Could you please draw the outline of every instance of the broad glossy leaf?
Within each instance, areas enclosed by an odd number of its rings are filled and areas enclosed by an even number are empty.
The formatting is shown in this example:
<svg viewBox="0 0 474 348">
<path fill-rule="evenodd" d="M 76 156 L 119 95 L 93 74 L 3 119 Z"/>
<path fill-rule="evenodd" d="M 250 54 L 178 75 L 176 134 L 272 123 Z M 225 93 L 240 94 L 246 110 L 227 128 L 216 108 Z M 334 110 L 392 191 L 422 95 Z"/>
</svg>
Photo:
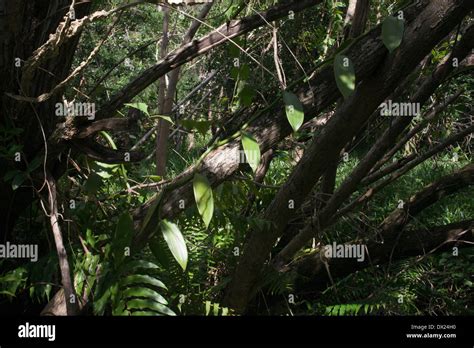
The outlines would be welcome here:
<svg viewBox="0 0 474 348">
<path fill-rule="evenodd" d="M 398 48 L 402 41 L 404 33 L 404 20 L 397 18 L 398 17 L 388 16 L 384 21 L 382 25 L 382 39 L 384 44 L 391 53 L 397 48 Z"/>
<path fill-rule="evenodd" d="M 142 103 L 136 102 L 138 103 L 129 103 L 124 105 L 127 106 L 140 110 L 148 116 L 150 116 L 148 109 L 148 105 L 144 103 Z"/>
<path fill-rule="evenodd" d="M 355 89 L 355 81 L 356 83 L 355 71 L 352 63 L 348 57 L 341 55 L 337 55 L 334 59 L 334 72 L 335 78 L 338 88 L 343 96 L 347 98 L 352 95 Z"/>
<path fill-rule="evenodd" d="M 164 238 L 171 252 L 176 260 L 184 271 L 186 268 L 188 260 L 188 254 L 186 244 L 181 232 L 176 224 L 170 222 L 166 220 L 162 220 L 160 223 L 161 230 Z"/>
<path fill-rule="evenodd" d="M 252 135 L 243 131 L 241 138 L 242 145 L 244 150 L 247 161 L 251 167 L 254 172 L 256 171 L 259 165 L 261 158 L 261 153 L 260 148 L 258 143 Z"/>
<path fill-rule="evenodd" d="M 284 91 L 283 94 L 283 98 L 285 105 L 286 115 L 289 122 L 294 132 L 298 131 L 304 121 L 304 112 L 303 107 L 300 101 L 296 95 L 292 93 Z"/>
<path fill-rule="evenodd" d="M 195 200 L 200 214 L 207 229 L 214 213 L 214 205 L 213 194 L 212 189 L 208 180 L 206 177 L 198 173 L 196 173 L 194 177 L 193 184 L 193 188 Z"/>
</svg>

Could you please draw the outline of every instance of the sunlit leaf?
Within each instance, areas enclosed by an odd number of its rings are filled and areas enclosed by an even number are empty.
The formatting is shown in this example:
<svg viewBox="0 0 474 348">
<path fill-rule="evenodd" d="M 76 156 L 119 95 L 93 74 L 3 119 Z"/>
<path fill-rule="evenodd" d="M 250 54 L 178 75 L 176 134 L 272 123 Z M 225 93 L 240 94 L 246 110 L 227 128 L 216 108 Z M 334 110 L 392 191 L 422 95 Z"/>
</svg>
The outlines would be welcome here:
<svg viewBox="0 0 474 348">
<path fill-rule="evenodd" d="M 247 161 L 251 167 L 254 172 L 256 171 L 259 165 L 261 158 L 261 154 L 259 144 L 251 134 L 244 132 L 242 132 L 241 140 Z"/>
<path fill-rule="evenodd" d="M 295 94 L 284 91 L 283 94 L 283 98 L 285 105 L 286 115 L 289 122 L 294 132 L 298 131 L 302 125 L 304 121 L 304 113 L 303 106 L 298 98 Z"/>
<path fill-rule="evenodd" d="M 188 259 L 188 254 L 186 244 L 181 232 L 176 224 L 170 222 L 166 220 L 162 220 L 160 223 L 161 230 L 164 238 L 172 254 L 184 271 L 187 265 Z"/>
<path fill-rule="evenodd" d="M 384 21 L 382 25 L 382 39 L 384 44 L 390 52 L 392 52 L 399 47 L 402 41 L 404 33 L 404 20 L 397 18 L 398 17 L 388 16 Z"/>
<path fill-rule="evenodd" d="M 138 103 L 129 103 L 124 105 L 127 106 L 140 110 L 148 116 L 150 116 L 148 109 L 148 105 L 144 103 L 142 103 L 136 102 Z"/>
<path fill-rule="evenodd" d="M 337 86 L 344 98 L 347 98 L 352 95 L 355 89 L 355 81 L 356 83 L 355 71 L 352 63 L 348 57 L 341 55 L 337 55 L 334 59 L 334 73 Z"/>
<path fill-rule="evenodd" d="M 155 116 L 151 116 L 151 118 L 160 118 L 174 125 L 174 123 L 170 116 L 160 115 L 153 115 Z"/>
<path fill-rule="evenodd" d="M 195 200 L 200 214 L 207 229 L 214 213 L 214 203 L 212 189 L 208 180 L 206 177 L 198 173 L 196 173 L 194 177 L 193 184 L 193 188 Z"/>
</svg>

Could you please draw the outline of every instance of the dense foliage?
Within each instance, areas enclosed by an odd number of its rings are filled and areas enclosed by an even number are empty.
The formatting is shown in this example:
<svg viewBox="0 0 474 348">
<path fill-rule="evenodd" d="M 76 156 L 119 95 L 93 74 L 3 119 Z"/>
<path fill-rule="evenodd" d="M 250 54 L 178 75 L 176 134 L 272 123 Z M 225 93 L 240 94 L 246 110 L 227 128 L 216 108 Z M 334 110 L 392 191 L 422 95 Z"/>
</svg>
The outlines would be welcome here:
<svg viewBox="0 0 474 348">
<path fill-rule="evenodd" d="M 53 139 L 59 118 L 48 119 L 41 114 L 29 124 L 17 121 L 11 106 L 1 107 L 8 117 L 0 124 L 3 190 L 17 216 L 4 226 L 4 242 L 38 245 L 39 257 L 37 263 L 18 259 L 0 259 L 0 308 L 4 311 L 39 314 L 64 285 L 51 224 L 44 173 L 51 172 L 57 184 L 58 217 L 77 300 L 82 312 L 92 315 L 233 315 L 242 312 L 242 306 L 235 306 L 227 290 L 240 280 L 234 273 L 256 235 L 275 231 L 274 221 L 268 219 L 281 191 L 291 184 L 297 170 L 320 137 L 324 137 L 325 127 L 345 104 L 358 97 L 366 82 L 375 84 L 378 74 L 409 45 L 411 18 L 396 17 L 414 4 L 410 1 L 371 0 L 362 34 L 350 35 L 349 1 L 325 0 L 231 39 L 182 65 L 176 89 L 172 94 L 173 111 L 163 113 L 159 91 L 172 77 L 171 73 L 157 79 L 104 118 L 133 119 L 124 129 L 104 128 L 87 138 L 117 154 L 140 152 L 139 160 L 118 161 L 95 158 L 74 138 L 63 141 L 58 154 L 54 145 L 49 151 L 63 162 L 54 166 L 46 159 L 38 119 L 46 131 L 45 137 Z M 324 158 L 334 169 L 332 190 L 325 191 L 325 179 L 331 180 L 330 167 L 305 198 L 295 198 L 296 208 L 282 228 L 285 232 L 271 242 L 271 250 L 245 305 L 246 312 L 261 315 L 472 315 L 474 306 L 474 253 L 472 243 L 474 212 L 474 191 L 472 173 L 465 186 L 448 193 L 449 187 L 398 226 L 400 231 L 414 232 L 471 220 L 465 234 L 431 248 L 410 253 L 331 279 L 330 284 L 313 288 L 303 280 L 298 265 L 327 245 L 358 241 L 385 242 L 381 229 L 390 214 L 415 201 L 414 194 L 472 164 L 472 131 L 430 155 L 379 190 L 356 209 L 342 214 L 314 233 L 282 267 L 273 267 L 272 261 L 299 232 L 318 224 L 314 219 L 336 191 L 355 177 L 354 172 L 399 117 L 381 117 L 377 109 L 337 152 Z M 192 21 L 199 16 L 204 5 L 162 7 L 144 2 L 92 21 L 84 27 L 72 54 L 70 72 L 87 62 L 85 68 L 67 82 L 67 86 L 53 100 L 95 103 L 99 111 L 133 80 L 174 50 L 179 49 Z M 418 158 L 452 136 L 473 126 L 471 60 L 466 63 L 448 74 L 421 104 L 421 113 L 404 128 L 369 169 L 380 163 L 382 169 Z M 472 29 L 472 18 L 461 16 L 439 40 L 413 69 L 406 70 L 386 99 L 409 101 L 444 61 Z M 220 26 L 258 14 L 281 3 L 267 0 L 232 1 L 217 1 L 203 19 L 195 38 L 204 37 Z M 368 40 L 367 49 L 383 53 L 370 73 L 362 72 L 353 50 L 371 35 L 381 43 L 375 49 Z M 335 211 L 339 211 L 389 176 L 393 171 L 372 182 L 363 180 L 378 170 L 368 171 Z M 337 86 L 338 95 L 326 105 L 307 102 L 307 89 L 318 91 L 318 83 Z M 219 156 L 219 151 L 236 143 L 242 160 L 232 169 Z M 168 148 L 156 148 L 156 125 L 168 122 L 170 127 Z M 95 1 L 88 13 L 113 10 L 131 1 Z M 167 153 L 165 175 L 157 175 L 155 151 Z M 384 162 L 379 161 L 411 130 L 414 134 Z M 277 123 L 283 116 L 282 133 L 261 117 L 274 117 Z M 164 21 L 168 21 L 166 53 L 162 51 Z M 12 202 L 24 195 L 35 198 L 22 206 Z M 28 165 L 12 160 L 18 152 L 27 157 Z M 187 199 L 179 188 L 189 187 Z M 29 137 L 31 126 L 36 128 L 34 138 Z M 276 142 L 269 140 L 274 134 L 282 137 Z M 77 130 L 89 121 L 79 120 Z M 329 118 L 326 124 L 313 122 Z"/>
</svg>

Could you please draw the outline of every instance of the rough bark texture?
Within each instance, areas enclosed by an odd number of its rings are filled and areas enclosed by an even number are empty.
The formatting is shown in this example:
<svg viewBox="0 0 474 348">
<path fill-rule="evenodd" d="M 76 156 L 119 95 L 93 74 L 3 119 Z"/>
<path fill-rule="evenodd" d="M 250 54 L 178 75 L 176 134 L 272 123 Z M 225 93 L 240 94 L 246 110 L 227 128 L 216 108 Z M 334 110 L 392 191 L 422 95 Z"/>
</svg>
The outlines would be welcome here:
<svg viewBox="0 0 474 348">
<path fill-rule="evenodd" d="M 146 70 L 113 97 L 98 111 L 97 118 L 110 117 L 127 102 L 163 75 L 220 45 L 228 42 L 236 37 L 249 32 L 268 23 L 281 18 L 287 16 L 290 10 L 296 13 L 310 7 L 319 4 L 322 0 L 302 0 L 300 1 L 282 1 L 276 6 L 261 14 L 252 15 L 241 20 L 235 20 L 223 25 L 216 30 L 202 38 L 189 43 L 172 52 L 163 60 L 154 66 Z"/>
<path fill-rule="evenodd" d="M 363 180 L 384 154 L 388 150 L 393 146 L 399 136 L 409 125 L 413 120 L 409 117 L 398 117 L 375 142 L 369 151 L 341 184 L 322 211 L 317 213 L 313 218 L 317 223 L 320 232 L 330 225 L 336 212 L 341 206 L 345 200 L 349 198 Z M 410 102 L 419 103 L 422 107 L 430 97 L 453 69 L 451 59 L 447 59 L 446 61 L 439 65 L 432 75 L 423 80 L 422 84 L 412 97 Z M 298 250 L 302 248 L 307 241 L 315 235 L 312 226 L 309 226 L 304 229 L 279 253 L 274 262 L 277 267 L 283 266 Z M 474 43 L 473 31 L 474 27 L 471 27 L 452 55 L 463 59 L 469 52 Z"/>
<path fill-rule="evenodd" d="M 334 258 L 328 259 L 319 251 L 298 261 L 292 267 L 303 277 L 299 280 L 300 286 L 305 283 L 304 288 L 320 289 L 330 283 L 330 277 L 337 278 L 353 273 L 360 269 L 377 264 L 386 263 L 391 259 L 395 260 L 406 257 L 424 254 L 431 251 L 445 243 L 453 242 L 459 239 L 472 240 L 474 236 L 474 220 L 443 226 L 415 231 L 405 231 L 405 228 L 410 221 L 421 212 L 448 195 L 454 194 L 464 188 L 474 184 L 474 164 L 471 164 L 430 184 L 413 196 L 401 207 L 393 211 L 383 222 L 379 227 L 379 236 L 383 243 L 371 241 L 355 241 L 350 244 L 365 244 L 367 248 L 366 259 L 362 263 L 354 259 L 340 259 Z M 326 263 L 329 267 L 330 274 L 326 273 Z"/>
<path fill-rule="evenodd" d="M 20 91 L 19 86 L 23 64 L 32 55 L 34 51 L 48 40 L 49 35 L 54 32 L 65 15 L 69 7 L 70 1 L 64 0 L 42 1 L 6 0 L 4 6 L 5 11 L 4 16 L 0 17 L 0 52 L 0 114 L 5 116 L 0 118 L 0 124 L 19 127 L 27 124 L 20 138 L 25 139 L 21 153 L 23 159 L 19 164 L 12 159 L 0 158 L 0 174 L 2 178 L 7 171 L 14 169 L 24 170 L 26 165 L 25 161 L 31 161 L 44 146 L 44 139 L 39 122 L 41 122 L 46 138 L 50 136 L 60 119 L 55 116 L 55 103 L 59 101 L 57 96 L 44 103 L 32 106 L 28 103 L 19 102 L 7 96 L 6 93 L 29 95 L 37 95 L 51 90 L 54 86 L 68 75 L 79 38 L 79 34 L 56 51 L 54 57 L 44 62 L 39 69 L 33 71 L 32 80 L 37 82 L 28 84 L 27 90 Z M 5 213 L 0 215 L 0 240 L 4 241 L 11 238 L 10 232 L 18 217 L 35 197 L 30 188 L 20 188 L 13 192 L 11 184 L 0 179 L 0 209 Z M 82 18 L 89 13 L 91 5 L 89 1 L 78 2 L 75 9 L 77 18 Z M 54 164 L 49 169 L 56 178 L 62 164 L 57 163 L 54 148 L 49 148 L 49 154 Z M 15 67 L 16 58 L 20 59 L 21 67 Z M 57 78 L 50 78 L 49 72 L 53 74 Z"/>
<path fill-rule="evenodd" d="M 305 122 L 310 121 L 340 97 L 334 78 L 332 65 L 326 64 L 315 71 L 309 82 L 300 82 L 295 88 L 300 99 L 303 103 L 305 114 Z M 282 101 L 269 109 L 264 111 L 262 115 L 250 124 L 248 131 L 253 134 L 260 146 L 262 153 L 270 149 L 292 132 L 291 125 L 288 125 Z M 357 77 L 362 81 L 373 73 L 387 53 L 380 39 L 380 26 L 365 35 L 351 46 L 345 53 L 354 63 Z M 237 159 L 240 148 L 240 138 L 218 148 L 210 153 L 204 160 L 200 169 L 201 173 L 207 176 L 212 186 L 217 186 L 232 175 L 240 167 Z M 182 199 L 186 204 L 193 204 L 192 184 L 187 184 L 176 189 L 164 198 L 164 202 L 162 210 L 163 217 L 170 218 L 182 211 L 177 202 Z M 405 16 L 407 23 L 412 22 L 421 9 L 428 4 L 429 0 L 425 0 L 408 7 L 405 11 Z M 151 200 L 135 211 L 134 216 L 136 221 L 141 221 L 145 216 L 147 209 L 153 204 Z"/>
<path fill-rule="evenodd" d="M 345 26 L 344 31 L 344 36 L 347 40 L 347 38 L 353 38 L 361 35 L 364 31 L 368 17 L 369 12 L 370 8 L 370 0 L 350 0 L 346 14 L 346 17 L 344 22 Z"/>
<path fill-rule="evenodd" d="M 402 78 L 412 71 L 438 41 L 445 37 L 468 12 L 468 7 L 474 6 L 469 1 L 432 1 L 406 29 L 404 42 L 394 53 L 388 56 L 377 72 L 359 84 L 353 96 L 344 102 L 322 131 L 309 147 L 287 182 L 277 194 L 265 213 L 264 218 L 273 223 L 274 228 L 264 233 L 254 231 L 245 247 L 241 258 L 225 298 L 225 305 L 240 311 L 244 310 L 255 289 L 254 285 L 273 246 L 296 209 L 300 207 L 306 197 L 327 167 L 327 158 L 332 159 L 336 157 L 343 147 L 357 132 L 372 113 L 396 87 Z M 289 201 L 294 201 L 294 209 L 290 208 Z"/>
<path fill-rule="evenodd" d="M 345 258 L 336 258 L 328 259 L 317 252 L 298 261 L 290 268 L 297 273 L 295 285 L 296 293 L 317 293 L 327 288 L 331 283 L 331 276 L 333 280 L 342 278 L 363 269 L 376 265 L 380 265 L 414 256 L 425 255 L 436 250 L 446 250 L 454 245 L 469 246 L 462 242 L 474 242 L 474 220 L 469 220 L 442 226 L 430 227 L 420 230 L 409 230 L 405 231 L 393 230 L 382 235 L 384 243 L 371 241 L 366 243 L 366 253 L 364 261 L 360 263 L 357 259 Z M 326 264 L 328 264 L 330 275 L 327 271 Z M 355 240 L 352 244 L 361 242 Z"/>
</svg>

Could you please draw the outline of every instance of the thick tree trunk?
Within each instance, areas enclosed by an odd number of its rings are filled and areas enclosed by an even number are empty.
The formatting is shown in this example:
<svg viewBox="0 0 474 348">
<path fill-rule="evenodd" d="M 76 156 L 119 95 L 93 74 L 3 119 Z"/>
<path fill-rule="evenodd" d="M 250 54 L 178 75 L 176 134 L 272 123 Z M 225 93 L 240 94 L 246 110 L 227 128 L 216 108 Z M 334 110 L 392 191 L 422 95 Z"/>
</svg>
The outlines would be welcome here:
<svg viewBox="0 0 474 348">
<path fill-rule="evenodd" d="M 57 50 L 54 57 L 41 64 L 41 69 L 34 70 L 31 79 L 35 83 L 29 83 L 26 90 L 20 90 L 19 84 L 22 78 L 22 70 L 26 61 L 32 56 L 34 51 L 48 40 L 50 34 L 54 33 L 69 9 L 70 1 L 66 0 L 43 1 L 5 0 L 4 5 L 5 13 L 0 19 L 0 114 L 5 117 L 0 117 L 0 124 L 8 129 L 13 128 L 21 128 L 25 130 L 16 138 L 9 141 L 8 146 L 21 145 L 21 162 L 15 162 L 14 159 L 0 158 L 0 178 L 3 178 L 6 172 L 17 169 L 23 170 L 36 156 L 40 156 L 44 146 L 43 129 L 45 137 L 49 137 L 60 119 L 55 116 L 55 103 L 59 101 L 57 96 L 44 103 L 35 105 L 17 101 L 9 97 L 6 93 L 17 95 L 37 95 L 49 91 L 60 81 L 67 77 L 71 66 L 74 54 L 80 35 L 78 35 Z M 0 240 L 4 241 L 12 237 L 10 233 L 17 219 L 22 213 L 37 197 L 32 189 L 27 187 L 32 182 L 26 182 L 25 186 L 13 191 L 10 183 L 0 179 L 0 209 L 5 213 L 0 215 Z M 90 0 L 77 3 L 76 9 L 76 18 L 82 18 L 89 13 L 91 6 Z M 54 149 L 50 148 L 48 154 L 55 164 L 49 168 L 55 177 L 61 174 L 61 164 L 57 163 Z M 52 73 L 56 78 L 50 78 Z"/>
<path fill-rule="evenodd" d="M 313 74 L 308 82 L 300 81 L 296 89 L 305 110 L 305 122 L 310 121 L 340 97 L 333 75 L 333 69 L 331 65 L 324 65 Z M 259 144 L 262 154 L 273 147 L 292 132 L 284 111 L 282 102 L 264 111 L 255 121 L 251 122 L 248 131 L 253 134 Z M 356 75 L 361 80 L 366 79 L 377 69 L 387 52 L 380 39 L 380 26 L 365 35 L 351 46 L 345 53 L 354 62 Z M 240 139 L 230 142 L 213 151 L 204 159 L 200 172 L 207 176 L 212 186 L 215 187 L 233 175 L 239 166 L 238 158 L 240 146 Z M 178 201 L 183 199 L 186 205 L 194 204 L 192 184 L 188 183 L 176 189 L 164 198 L 162 210 L 163 217 L 170 218 L 181 212 Z M 428 4 L 430 0 L 423 0 L 405 9 L 405 18 L 408 23 L 412 22 L 420 11 Z M 155 202 L 153 200 L 148 202 L 134 212 L 134 218 L 138 223 L 143 220 L 149 207 Z M 152 219 L 152 224 L 158 222 L 156 215 Z"/>
<path fill-rule="evenodd" d="M 268 232 L 254 231 L 245 247 L 224 301 L 225 305 L 242 312 L 255 291 L 254 286 L 273 245 L 283 232 L 289 219 L 299 207 L 327 167 L 327 161 L 335 159 L 343 147 L 357 132 L 372 113 L 396 87 L 402 78 L 411 72 L 432 48 L 455 27 L 468 12 L 468 8 L 474 5 L 468 1 L 432 1 L 406 29 L 403 43 L 394 53 L 390 55 L 374 75 L 359 84 L 353 96 L 344 102 L 310 146 L 287 182 L 277 194 L 265 213 L 264 218 L 272 222 L 274 227 Z"/>
<path fill-rule="evenodd" d="M 363 33 L 365 28 L 369 13 L 370 7 L 370 0 L 350 0 L 346 14 L 346 17 L 344 23 L 345 26 L 344 31 L 344 35 L 345 39 L 357 37 Z"/>
<path fill-rule="evenodd" d="M 360 161 L 339 187 L 336 192 L 331 198 L 323 210 L 315 215 L 313 220 L 318 221 L 319 231 L 320 232 L 327 228 L 331 223 L 335 222 L 334 215 L 346 199 L 350 197 L 377 162 L 383 156 L 386 151 L 392 147 L 398 137 L 413 120 L 409 117 L 399 117 L 390 125 L 374 144 L 368 152 Z M 450 58 L 447 61 L 437 67 L 432 75 L 425 79 L 423 84 L 415 93 L 410 101 L 413 103 L 419 103 L 422 107 L 431 95 L 445 79 L 453 69 Z M 302 248 L 307 241 L 315 235 L 310 225 L 299 233 L 279 254 L 276 258 L 275 263 L 277 267 L 281 266 L 293 256 L 298 250 Z M 474 27 L 471 27 L 467 34 L 454 52 L 454 56 L 461 58 L 465 57 L 468 53 L 474 42 Z M 440 71 L 444 73 L 437 73 Z"/>
</svg>

